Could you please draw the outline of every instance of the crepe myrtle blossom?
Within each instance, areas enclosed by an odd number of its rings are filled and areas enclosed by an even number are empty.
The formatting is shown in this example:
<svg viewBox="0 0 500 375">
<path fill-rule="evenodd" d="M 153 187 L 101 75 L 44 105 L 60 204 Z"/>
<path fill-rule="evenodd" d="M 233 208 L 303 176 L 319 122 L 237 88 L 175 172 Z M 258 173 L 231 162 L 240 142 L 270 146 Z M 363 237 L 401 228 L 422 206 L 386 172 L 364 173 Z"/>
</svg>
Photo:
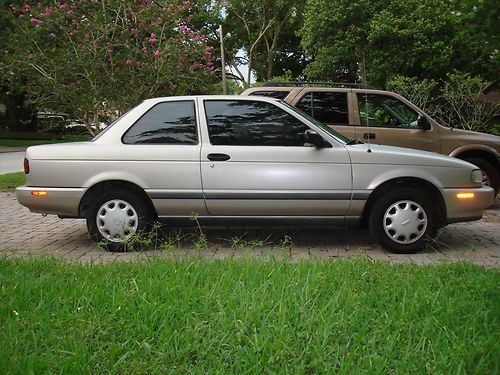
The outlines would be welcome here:
<svg viewBox="0 0 500 375">
<path fill-rule="evenodd" d="M 33 18 L 31 18 L 30 21 L 30 23 L 36 27 L 39 27 L 41 23 L 41 21 L 37 19 Z"/>
<path fill-rule="evenodd" d="M 27 75 L 34 74 L 39 78 L 29 89 L 29 94 L 35 97 L 50 91 L 54 94 L 47 101 L 53 101 L 55 107 L 61 104 L 60 95 L 68 95 L 74 98 L 67 109 L 76 112 L 95 112 L 95 108 L 102 105 L 103 92 L 109 105 L 127 106 L 142 100 L 146 94 L 141 90 L 141 86 L 156 87 L 156 91 L 147 95 L 186 95 L 187 85 L 175 85 L 170 88 L 167 83 L 188 78 L 195 83 L 188 89 L 207 90 L 213 83 L 213 52 L 206 44 L 206 39 L 189 23 L 190 5 L 189 1 L 173 4 L 167 1 L 162 8 L 154 0 L 135 0 L 127 2 L 125 9 L 121 0 L 102 1 L 94 0 L 73 1 L 55 0 L 42 3 L 21 1 L 22 5 L 11 5 L 11 10 L 22 27 L 23 46 L 15 54 L 31 63 L 23 65 Z M 82 79 L 80 84 L 68 89 L 67 84 L 80 74 L 82 63 L 89 67 L 89 77 Z M 128 81 L 134 76 L 133 82 L 135 86 L 124 95 L 113 82 Z M 89 118 L 81 117 L 91 135 L 97 132 L 94 124 L 84 122 Z M 35 66 L 40 67 L 48 74 L 40 76 L 40 70 L 31 70 Z M 75 59 L 75 49 L 82 60 Z M 161 74 L 167 70 L 174 73 L 170 75 Z M 101 98 L 95 104 L 93 98 Z M 81 95 L 82 90 L 90 95 Z M 172 51 L 176 56 L 172 60 Z M 121 16 L 116 18 L 117 11 Z"/>
</svg>

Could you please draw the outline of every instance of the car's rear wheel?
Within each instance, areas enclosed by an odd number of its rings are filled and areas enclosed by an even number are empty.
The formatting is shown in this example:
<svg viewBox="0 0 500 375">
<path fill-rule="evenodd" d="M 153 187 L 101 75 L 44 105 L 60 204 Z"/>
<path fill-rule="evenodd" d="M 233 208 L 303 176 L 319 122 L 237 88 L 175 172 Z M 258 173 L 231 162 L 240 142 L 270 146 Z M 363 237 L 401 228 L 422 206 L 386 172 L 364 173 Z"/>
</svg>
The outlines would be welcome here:
<svg viewBox="0 0 500 375">
<path fill-rule="evenodd" d="M 493 188 L 495 192 L 495 196 L 498 194 L 500 186 L 500 177 L 498 172 L 494 166 L 486 160 L 479 158 L 471 157 L 464 160 L 475 165 L 480 168 L 483 174 L 483 185 L 489 186 Z"/>
<path fill-rule="evenodd" d="M 107 250 L 114 251 L 122 251 L 126 250 L 126 242 L 134 236 L 139 234 L 147 230 L 153 220 L 153 215 L 150 210 L 144 199 L 134 192 L 126 191 L 114 191 L 105 193 L 96 197 L 86 217 L 87 227 L 92 238 L 97 242 L 105 242 Z"/>
<path fill-rule="evenodd" d="M 432 203 L 428 196 L 422 191 L 412 188 L 408 188 L 404 187 L 387 193 L 378 200 L 374 205 L 369 218 L 369 226 L 372 236 L 386 249 L 395 253 L 413 253 L 422 250 L 425 246 L 429 239 L 435 236 L 437 228 L 437 215 Z"/>
</svg>

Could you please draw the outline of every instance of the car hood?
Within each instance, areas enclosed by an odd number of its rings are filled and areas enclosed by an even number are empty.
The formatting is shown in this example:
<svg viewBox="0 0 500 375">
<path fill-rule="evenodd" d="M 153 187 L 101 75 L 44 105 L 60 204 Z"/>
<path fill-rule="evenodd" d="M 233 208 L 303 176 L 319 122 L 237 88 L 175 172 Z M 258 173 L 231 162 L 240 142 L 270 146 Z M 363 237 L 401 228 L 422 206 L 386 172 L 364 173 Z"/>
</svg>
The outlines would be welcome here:
<svg viewBox="0 0 500 375">
<path fill-rule="evenodd" d="M 394 165 L 428 166 L 437 167 L 463 168 L 474 169 L 478 168 L 469 163 L 455 158 L 436 153 L 405 148 L 374 144 L 358 144 L 354 145 L 346 146 L 351 158 L 352 164 L 371 164 Z"/>
</svg>

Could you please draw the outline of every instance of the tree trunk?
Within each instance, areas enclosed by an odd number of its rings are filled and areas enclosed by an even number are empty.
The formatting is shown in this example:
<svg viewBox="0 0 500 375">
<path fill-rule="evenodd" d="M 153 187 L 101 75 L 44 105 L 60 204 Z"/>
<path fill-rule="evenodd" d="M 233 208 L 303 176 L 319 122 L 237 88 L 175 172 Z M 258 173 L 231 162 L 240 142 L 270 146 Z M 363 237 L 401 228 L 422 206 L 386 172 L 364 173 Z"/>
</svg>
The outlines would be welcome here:
<svg viewBox="0 0 500 375">
<path fill-rule="evenodd" d="M 357 48 L 358 62 L 358 68 L 360 73 L 361 83 L 366 85 L 367 81 L 367 76 L 365 59 L 364 50 L 361 46 Z"/>
<path fill-rule="evenodd" d="M 248 61 L 248 67 L 247 82 L 244 82 L 244 84 L 245 88 L 246 88 L 250 87 L 252 70 L 252 57 L 253 51 L 251 51 L 249 52 Z"/>
<path fill-rule="evenodd" d="M 15 95 L 11 94 L 3 96 L 4 103 L 6 106 L 6 110 L 7 130 L 12 131 L 29 131 L 38 132 L 36 110 L 33 106 L 25 104 L 25 95 L 23 94 Z"/>
<path fill-rule="evenodd" d="M 272 50 L 267 52 L 267 65 L 266 80 L 269 81 L 273 76 L 273 71 L 274 61 L 273 56 L 273 52 Z"/>
<path fill-rule="evenodd" d="M 87 130 L 90 134 L 91 136 L 95 136 L 96 134 L 96 133 L 92 127 L 92 124 L 89 123 L 88 118 L 89 112 L 85 111 L 84 111 L 82 116 L 79 118 L 84 124 Z"/>
</svg>

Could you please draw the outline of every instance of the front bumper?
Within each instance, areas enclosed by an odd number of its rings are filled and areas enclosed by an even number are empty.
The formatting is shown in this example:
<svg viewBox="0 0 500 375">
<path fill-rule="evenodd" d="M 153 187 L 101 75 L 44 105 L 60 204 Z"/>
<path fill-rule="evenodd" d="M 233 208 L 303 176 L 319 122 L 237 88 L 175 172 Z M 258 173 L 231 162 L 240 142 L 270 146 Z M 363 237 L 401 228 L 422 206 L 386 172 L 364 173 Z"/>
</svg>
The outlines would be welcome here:
<svg viewBox="0 0 500 375">
<path fill-rule="evenodd" d="M 477 220 L 481 218 L 485 209 L 493 204 L 494 200 L 494 189 L 484 186 L 480 188 L 465 188 L 461 189 L 455 188 L 448 188 L 442 189 L 442 194 L 446 205 L 447 217 L 446 223 L 452 223 L 466 221 Z M 467 192 L 474 193 L 474 197 L 467 199 L 459 199 L 457 196 L 458 193 L 469 193 Z"/>
<path fill-rule="evenodd" d="M 55 188 L 33 187 L 23 186 L 16 188 L 16 196 L 19 203 L 33 212 L 45 214 L 51 214 L 70 217 L 78 217 L 79 204 L 86 190 L 82 188 Z M 32 191 L 44 191 L 48 194 L 44 196 L 33 196 Z"/>
</svg>

